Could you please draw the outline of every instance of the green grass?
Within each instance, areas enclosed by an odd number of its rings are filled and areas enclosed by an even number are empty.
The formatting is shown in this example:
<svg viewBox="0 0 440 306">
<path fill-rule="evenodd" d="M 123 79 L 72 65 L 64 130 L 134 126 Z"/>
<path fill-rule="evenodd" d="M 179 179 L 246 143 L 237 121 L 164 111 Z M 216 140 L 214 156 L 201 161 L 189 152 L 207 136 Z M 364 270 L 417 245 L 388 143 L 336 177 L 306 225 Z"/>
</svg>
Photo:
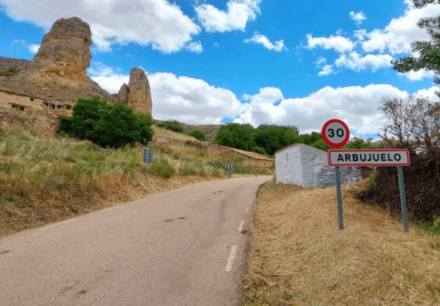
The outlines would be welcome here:
<svg viewBox="0 0 440 306">
<path fill-rule="evenodd" d="M 440 217 L 436 216 L 435 215 L 433 222 L 431 223 L 423 222 L 419 222 L 419 227 L 425 232 L 430 235 L 433 235 L 440 236 Z"/>
<path fill-rule="evenodd" d="M 149 167 L 149 173 L 153 175 L 155 175 L 162 178 L 169 178 L 173 177 L 175 173 L 173 165 L 172 165 L 165 159 L 157 159 L 153 161 L 153 162 Z"/>
<path fill-rule="evenodd" d="M 0 71 L 0 76 L 6 77 L 7 76 L 11 76 L 15 75 L 15 70 L 16 69 L 12 68 L 7 71 Z"/>
</svg>

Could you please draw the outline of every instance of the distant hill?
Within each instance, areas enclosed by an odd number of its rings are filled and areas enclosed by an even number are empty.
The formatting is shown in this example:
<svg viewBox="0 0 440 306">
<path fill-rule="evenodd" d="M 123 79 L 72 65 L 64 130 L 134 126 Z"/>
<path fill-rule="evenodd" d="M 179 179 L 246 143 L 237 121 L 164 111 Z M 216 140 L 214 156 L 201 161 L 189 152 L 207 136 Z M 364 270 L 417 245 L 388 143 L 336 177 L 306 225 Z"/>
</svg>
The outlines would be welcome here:
<svg viewBox="0 0 440 306">
<path fill-rule="evenodd" d="M 194 130 L 198 130 L 205 134 L 207 141 L 209 141 L 210 142 L 214 140 L 217 134 L 220 129 L 221 125 L 191 125 L 179 122 L 183 130 L 183 134 L 188 134 Z M 154 122 L 159 123 L 164 122 L 166 121 L 160 120 L 154 120 Z"/>
</svg>

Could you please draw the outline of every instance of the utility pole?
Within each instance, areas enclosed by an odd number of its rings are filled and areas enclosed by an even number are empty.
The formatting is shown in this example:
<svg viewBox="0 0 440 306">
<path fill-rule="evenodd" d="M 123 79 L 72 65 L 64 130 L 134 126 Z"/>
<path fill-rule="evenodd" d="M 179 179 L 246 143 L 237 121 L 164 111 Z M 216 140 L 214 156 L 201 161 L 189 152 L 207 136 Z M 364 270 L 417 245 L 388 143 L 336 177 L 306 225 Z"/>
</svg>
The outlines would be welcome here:
<svg viewBox="0 0 440 306">
<path fill-rule="evenodd" d="M 12 59 L 16 58 L 15 57 L 15 54 L 17 43 L 18 42 L 14 42 L 14 49 Z"/>
</svg>

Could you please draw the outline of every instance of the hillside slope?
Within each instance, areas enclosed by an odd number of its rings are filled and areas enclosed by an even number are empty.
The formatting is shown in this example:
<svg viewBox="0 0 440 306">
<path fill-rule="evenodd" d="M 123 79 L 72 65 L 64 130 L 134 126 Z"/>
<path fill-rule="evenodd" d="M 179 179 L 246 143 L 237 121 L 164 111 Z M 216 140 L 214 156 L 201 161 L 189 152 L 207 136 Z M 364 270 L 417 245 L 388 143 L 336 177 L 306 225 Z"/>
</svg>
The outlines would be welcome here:
<svg viewBox="0 0 440 306">
<path fill-rule="evenodd" d="M 182 128 L 184 134 L 188 134 L 193 131 L 198 130 L 205 134 L 206 138 L 208 142 L 212 142 L 215 138 L 217 134 L 220 129 L 221 125 L 192 125 L 179 122 L 179 123 Z M 154 120 L 155 123 L 161 123 L 166 121 L 158 120 Z"/>
</svg>

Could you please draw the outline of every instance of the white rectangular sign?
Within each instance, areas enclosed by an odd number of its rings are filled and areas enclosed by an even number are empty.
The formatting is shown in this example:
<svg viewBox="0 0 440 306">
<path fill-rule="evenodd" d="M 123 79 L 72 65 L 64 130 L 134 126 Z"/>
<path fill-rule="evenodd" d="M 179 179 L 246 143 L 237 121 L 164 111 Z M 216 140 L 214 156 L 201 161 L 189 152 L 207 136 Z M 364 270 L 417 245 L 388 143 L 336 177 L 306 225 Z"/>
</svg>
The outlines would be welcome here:
<svg viewBox="0 0 440 306">
<path fill-rule="evenodd" d="M 409 166 L 410 163 L 408 150 L 404 149 L 382 149 L 362 150 L 329 150 L 327 153 L 328 161 L 328 165 L 333 167 L 348 166 Z"/>
</svg>

